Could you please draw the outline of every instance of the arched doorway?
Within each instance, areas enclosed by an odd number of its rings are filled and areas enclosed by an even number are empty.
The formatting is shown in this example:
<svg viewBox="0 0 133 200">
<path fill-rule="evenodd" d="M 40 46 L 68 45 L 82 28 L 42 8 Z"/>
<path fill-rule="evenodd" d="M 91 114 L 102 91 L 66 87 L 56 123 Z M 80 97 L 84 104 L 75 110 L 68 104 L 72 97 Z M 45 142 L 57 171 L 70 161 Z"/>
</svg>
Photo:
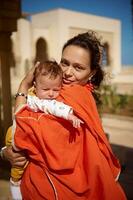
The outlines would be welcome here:
<svg viewBox="0 0 133 200">
<path fill-rule="evenodd" d="M 47 45 L 47 44 L 46 40 L 42 37 L 41 37 L 37 40 L 36 45 L 36 52 L 34 62 L 40 61 L 41 62 L 42 62 L 46 60 L 48 60 L 48 55 L 47 48 L 48 50 Z"/>
</svg>

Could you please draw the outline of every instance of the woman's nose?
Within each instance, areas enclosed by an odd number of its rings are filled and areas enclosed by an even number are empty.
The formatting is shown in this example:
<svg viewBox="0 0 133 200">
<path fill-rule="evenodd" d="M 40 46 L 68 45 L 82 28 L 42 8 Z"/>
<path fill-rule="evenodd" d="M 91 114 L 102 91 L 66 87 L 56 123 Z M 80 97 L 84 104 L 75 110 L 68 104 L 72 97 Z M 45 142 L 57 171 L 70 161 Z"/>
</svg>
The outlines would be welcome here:
<svg viewBox="0 0 133 200">
<path fill-rule="evenodd" d="M 65 73 L 64 73 L 66 77 L 68 77 L 72 76 L 73 73 L 72 68 L 70 65 L 65 71 Z"/>
</svg>

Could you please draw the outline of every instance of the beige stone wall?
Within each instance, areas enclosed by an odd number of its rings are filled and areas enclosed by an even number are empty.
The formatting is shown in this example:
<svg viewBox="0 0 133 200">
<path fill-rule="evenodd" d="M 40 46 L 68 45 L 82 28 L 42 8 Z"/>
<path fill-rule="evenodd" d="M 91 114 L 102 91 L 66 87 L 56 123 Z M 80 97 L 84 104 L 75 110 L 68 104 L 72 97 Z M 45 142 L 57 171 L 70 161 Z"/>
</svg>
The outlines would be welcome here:
<svg viewBox="0 0 133 200">
<path fill-rule="evenodd" d="M 115 70 L 117 72 L 121 71 L 120 70 L 121 62 L 120 53 L 121 55 L 120 44 L 120 36 L 121 32 L 120 25 L 120 21 L 107 18 L 87 14 L 68 10 L 62 9 L 56 9 L 58 10 L 53 10 L 48 12 L 42 13 L 37 14 L 32 16 L 32 23 L 35 28 L 40 29 L 48 28 L 49 30 L 49 49 L 50 57 L 55 57 L 55 59 L 60 60 L 60 56 L 62 47 L 64 43 L 65 42 L 72 36 L 79 33 L 84 32 L 90 29 L 94 30 L 98 32 L 103 36 L 103 40 L 107 41 L 110 45 L 112 65 L 111 63 L 111 69 Z"/>
<path fill-rule="evenodd" d="M 14 45 L 14 53 L 16 61 L 16 68 L 11 70 L 12 78 L 12 92 L 15 93 L 18 84 L 21 79 L 24 75 L 26 70 L 30 67 L 35 56 L 35 52 L 36 44 L 37 40 L 41 37 L 47 42 L 49 58 L 55 58 L 59 62 L 60 60 L 62 48 L 65 42 L 70 38 L 75 35 L 79 33 L 85 32 L 90 29 L 97 31 L 102 38 L 103 42 L 108 42 L 109 46 L 109 52 L 111 63 L 109 67 L 105 67 L 105 71 L 110 72 L 113 76 L 112 82 L 121 83 L 122 80 L 127 80 L 127 82 L 132 79 L 132 73 L 127 76 L 121 73 L 122 69 L 121 62 L 121 25 L 120 21 L 108 18 L 87 14 L 68 10 L 62 9 L 56 9 L 50 11 L 36 14 L 31 16 L 31 21 L 25 20 L 27 19 L 22 19 L 18 20 L 18 31 L 13 34 L 12 38 Z"/>
<path fill-rule="evenodd" d="M 75 27 L 70 27 L 69 30 L 69 38 L 71 38 L 78 34 L 80 34 L 88 31 L 88 29 L 77 28 Z"/>
<path fill-rule="evenodd" d="M 123 94 L 128 94 L 133 95 L 133 66 L 127 66 L 123 67 L 118 75 L 114 76 L 112 80 L 112 84 L 114 84 L 118 87 L 117 88 L 118 93 Z"/>
<path fill-rule="evenodd" d="M 11 68 L 11 85 L 12 93 L 15 94 L 17 90 L 20 80 L 24 77 L 25 73 L 32 65 L 32 30 L 31 25 L 29 21 L 24 19 L 19 19 L 17 22 L 17 32 L 15 32 L 13 33 L 11 38 L 12 38 L 13 49 L 15 61 L 15 67 Z"/>
<path fill-rule="evenodd" d="M 102 121 L 104 129 L 105 132 L 109 134 L 109 141 L 114 144 L 122 145 L 127 146 L 132 148 L 133 146 L 133 118 L 129 117 L 120 116 L 118 115 L 104 114 L 102 117 Z"/>
</svg>

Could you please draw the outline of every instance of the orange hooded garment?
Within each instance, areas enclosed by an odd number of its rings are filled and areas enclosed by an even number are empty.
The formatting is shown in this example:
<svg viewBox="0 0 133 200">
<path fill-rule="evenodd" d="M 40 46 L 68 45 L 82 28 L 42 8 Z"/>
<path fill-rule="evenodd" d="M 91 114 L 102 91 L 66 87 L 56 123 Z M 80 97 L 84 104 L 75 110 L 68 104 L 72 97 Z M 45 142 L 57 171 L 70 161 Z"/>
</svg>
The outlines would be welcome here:
<svg viewBox="0 0 133 200">
<path fill-rule="evenodd" d="M 79 117 L 85 122 L 80 128 L 75 129 L 69 121 L 39 112 L 37 113 L 33 112 L 26 106 L 19 111 L 15 116 L 16 124 L 14 139 L 15 145 L 17 148 L 25 150 L 29 157 L 29 163 L 23 175 L 21 185 L 21 189 L 24 200 L 70 200 L 124 200 L 126 199 L 125 195 L 117 181 L 120 171 L 120 166 L 118 161 L 113 154 L 110 146 L 107 140 L 101 125 L 94 99 L 91 93 L 91 88 L 88 84 L 87 86 L 74 85 L 72 86 L 64 87 L 61 92 L 60 97 L 57 99 L 71 106 L 78 117 Z"/>
</svg>

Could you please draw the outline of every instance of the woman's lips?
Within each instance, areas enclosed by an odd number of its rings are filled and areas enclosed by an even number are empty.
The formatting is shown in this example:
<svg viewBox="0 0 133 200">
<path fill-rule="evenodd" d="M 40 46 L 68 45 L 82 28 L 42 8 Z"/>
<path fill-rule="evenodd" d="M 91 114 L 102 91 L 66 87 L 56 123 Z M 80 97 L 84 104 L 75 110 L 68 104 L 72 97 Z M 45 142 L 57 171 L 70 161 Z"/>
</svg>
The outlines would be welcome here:
<svg viewBox="0 0 133 200">
<path fill-rule="evenodd" d="M 67 84 L 71 84 L 73 81 L 67 79 L 63 79 L 63 83 Z"/>
</svg>

